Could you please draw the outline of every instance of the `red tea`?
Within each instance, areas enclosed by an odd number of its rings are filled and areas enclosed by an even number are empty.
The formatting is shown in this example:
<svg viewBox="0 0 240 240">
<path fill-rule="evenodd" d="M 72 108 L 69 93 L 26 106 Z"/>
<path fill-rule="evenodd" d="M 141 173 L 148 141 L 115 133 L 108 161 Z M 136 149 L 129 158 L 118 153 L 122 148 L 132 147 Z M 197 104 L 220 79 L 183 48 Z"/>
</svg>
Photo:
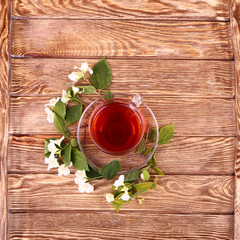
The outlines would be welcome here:
<svg viewBox="0 0 240 240">
<path fill-rule="evenodd" d="M 144 123 L 143 118 L 141 114 L 137 109 L 135 110 L 130 107 L 128 102 L 120 99 L 116 101 L 116 99 L 112 100 L 110 99 L 97 107 L 92 114 L 90 118 L 90 133 L 93 140 L 100 149 L 105 152 L 112 154 L 122 154 L 127 152 L 134 148 L 140 141 L 143 135 Z"/>
</svg>

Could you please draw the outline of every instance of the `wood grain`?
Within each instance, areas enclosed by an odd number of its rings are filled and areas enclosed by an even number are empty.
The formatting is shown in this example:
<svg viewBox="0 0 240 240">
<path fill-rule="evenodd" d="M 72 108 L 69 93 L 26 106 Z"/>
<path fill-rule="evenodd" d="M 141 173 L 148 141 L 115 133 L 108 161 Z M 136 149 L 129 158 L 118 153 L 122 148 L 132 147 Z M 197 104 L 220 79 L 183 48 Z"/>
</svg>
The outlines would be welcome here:
<svg viewBox="0 0 240 240">
<path fill-rule="evenodd" d="M 155 157 L 158 159 L 158 164 L 165 174 L 234 174 L 235 143 L 235 137 L 228 138 L 218 137 L 174 137 L 170 144 L 159 147 Z M 43 155 L 44 149 L 44 138 L 53 137 L 53 135 L 48 136 L 44 135 L 36 135 L 34 136 L 10 136 L 9 140 L 8 161 L 8 171 L 12 173 L 49 173 L 47 170 Z M 57 170 L 52 169 L 50 173 L 57 173 Z M 57 138 L 61 137 L 59 134 Z"/>
<path fill-rule="evenodd" d="M 156 60 L 152 59 L 148 60 L 129 60 L 109 59 L 108 61 L 111 67 L 113 74 L 113 80 L 111 86 L 111 91 L 136 93 L 140 92 L 144 94 L 157 94 L 171 96 L 192 96 L 219 97 L 230 98 L 234 96 L 234 61 L 200 61 L 192 60 L 188 61 L 180 60 Z M 27 58 L 23 59 L 12 59 L 11 64 L 11 94 L 15 96 L 24 95 L 40 95 L 59 94 L 61 90 L 67 88 L 62 83 L 70 83 L 66 76 L 73 71 L 73 66 L 80 66 L 82 62 L 87 61 L 89 66 L 93 66 L 99 59 L 46 59 Z"/>
<path fill-rule="evenodd" d="M 233 176 L 190 176 L 186 175 L 180 176 L 162 176 L 158 178 L 158 186 L 157 190 L 152 190 L 144 196 L 145 204 L 139 205 L 135 200 L 123 207 L 124 210 L 138 212 L 140 211 L 164 213 L 208 213 L 229 214 L 233 214 Z M 97 211 L 114 210 L 111 204 L 108 204 L 105 199 L 104 194 L 111 191 L 111 182 L 98 181 L 94 184 L 95 188 L 94 192 L 90 194 L 79 194 L 78 187 L 74 182 L 74 173 L 65 177 L 59 177 L 58 175 L 46 174 L 30 174 L 24 175 L 12 174 L 8 174 L 9 178 L 9 209 L 16 211 L 63 210 L 72 210 Z"/>
<path fill-rule="evenodd" d="M 163 0 L 157 1 L 148 1 L 120 0 L 122 1 L 114 0 L 110 0 L 106 1 L 102 0 L 93 1 L 89 0 L 83 1 L 69 1 L 65 0 L 61 1 L 53 1 L 39 0 L 35 1 L 19 0 L 13 0 L 13 6 L 12 13 L 14 17 L 20 18 L 24 17 L 25 18 L 76 18 L 97 18 L 104 19 L 109 18 L 122 19 L 126 18 L 135 19 L 143 18 L 158 19 L 166 19 L 209 20 L 225 21 L 229 20 L 229 15 L 228 10 L 229 4 L 229 0 L 216 0 L 210 1 L 204 0 L 200 3 L 196 0 L 171 0 L 167 1 Z"/>
<path fill-rule="evenodd" d="M 13 56 L 52 57 L 72 57 L 76 58 L 81 57 L 101 57 L 104 55 L 114 57 L 147 57 L 170 59 L 233 59 L 232 47 L 230 39 L 230 31 L 229 24 L 225 22 L 207 22 L 171 21 L 161 22 L 157 21 L 111 20 L 56 20 L 41 20 L 33 19 L 31 20 L 16 20 L 12 22 L 12 37 L 11 52 Z"/>
<path fill-rule="evenodd" d="M 235 136 L 235 124 L 234 103 L 234 99 L 208 99 L 186 98 L 162 98 L 157 95 L 155 96 L 145 96 L 144 101 L 150 107 L 154 113 L 160 126 L 172 123 L 175 123 L 175 136 Z M 10 134 L 33 134 L 37 133 L 50 134 L 56 134 L 57 132 L 53 124 L 48 123 L 46 119 L 46 114 L 44 111 L 44 104 L 48 103 L 50 97 L 11 97 L 10 120 Z M 76 134 L 77 123 L 69 127 L 71 130 L 71 134 Z"/>
<path fill-rule="evenodd" d="M 232 39 L 234 48 L 235 66 L 236 89 L 236 101 L 237 123 L 237 153 L 235 165 L 235 208 L 234 212 L 235 216 L 235 225 L 234 229 L 235 239 L 238 240 L 240 239 L 240 52 L 239 54 L 240 48 L 240 1 L 238 0 L 233 0 L 231 1 L 230 10 L 231 25 L 232 33 Z"/>
<path fill-rule="evenodd" d="M 9 20 L 10 4 L 8 0 L 3 0 L 0 4 L 0 239 L 7 240 L 8 234 L 8 201 L 7 178 L 7 156 L 8 134 L 8 129 L 9 97 L 9 71 L 10 65 L 9 42 Z"/>
<path fill-rule="evenodd" d="M 111 213 L 111 215 L 107 212 L 85 212 L 81 213 L 26 213 L 10 214 L 10 239 L 15 240 L 20 238 L 23 239 L 77 239 L 85 240 L 89 239 L 100 240 L 110 240 L 114 239 L 119 240 L 126 239 L 130 240 L 141 239 L 151 240 L 170 239 L 175 239 L 228 240 L 233 239 L 233 216 L 229 215 L 184 215 L 150 214 L 146 215 L 142 212 L 136 213 Z"/>
</svg>

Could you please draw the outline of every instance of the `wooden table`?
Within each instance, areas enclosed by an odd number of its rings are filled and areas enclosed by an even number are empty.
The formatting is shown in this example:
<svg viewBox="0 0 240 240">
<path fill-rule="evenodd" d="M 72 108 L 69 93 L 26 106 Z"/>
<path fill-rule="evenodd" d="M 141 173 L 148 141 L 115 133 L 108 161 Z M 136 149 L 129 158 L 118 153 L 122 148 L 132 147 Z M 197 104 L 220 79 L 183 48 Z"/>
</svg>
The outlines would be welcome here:
<svg viewBox="0 0 240 240">
<path fill-rule="evenodd" d="M 2 0 L 0 7 L 0 169 L 1 176 L 0 189 L 0 239 L 182 239 L 240 239 L 240 132 L 239 128 L 240 110 L 240 63 L 239 59 L 240 39 L 240 0 L 214 0 L 95 0 L 76 1 L 16 0 L 10 1 Z M 168 145 L 159 148 L 156 155 L 161 169 L 165 172 L 166 176 L 159 178 L 158 190 L 149 192 L 143 205 L 133 202 L 117 213 L 104 199 L 104 192 L 108 191 L 110 184 L 98 184 L 93 194 L 80 194 L 72 180 L 74 176 L 66 177 L 58 177 L 55 170 L 47 172 L 43 154 L 44 137 L 58 135 L 54 127 L 46 121 L 43 105 L 53 96 L 58 96 L 73 67 L 87 60 L 91 66 L 99 60 L 105 54 L 113 71 L 113 82 L 110 89 L 115 92 L 143 93 L 146 101 L 153 110 L 161 126 L 174 122 L 176 131 L 173 141 Z"/>
</svg>

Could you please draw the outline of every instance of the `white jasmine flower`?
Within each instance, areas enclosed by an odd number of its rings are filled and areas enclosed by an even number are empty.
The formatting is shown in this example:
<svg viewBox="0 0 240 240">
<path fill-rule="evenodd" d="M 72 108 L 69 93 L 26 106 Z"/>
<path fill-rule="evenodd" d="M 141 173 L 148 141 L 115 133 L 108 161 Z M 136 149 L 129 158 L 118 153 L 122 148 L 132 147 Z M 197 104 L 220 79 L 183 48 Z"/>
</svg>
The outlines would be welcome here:
<svg viewBox="0 0 240 240">
<path fill-rule="evenodd" d="M 94 187 L 89 183 L 85 183 L 84 186 L 86 193 L 90 193 L 94 191 Z"/>
<path fill-rule="evenodd" d="M 108 203 L 109 201 L 109 203 L 113 201 L 114 201 L 114 195 L 110 193 L 107 193 L 105 196 Z"/>
<path fill-rule="evenodd" d="M 72 166 L 72 163 L 69 163 L 71 164 L 67 167 L 65 167 L 65 164 L 61 164 L 63 165 L 59 166 L 58 171 L 58 176 L 62 176 L 62 175 L 66 176 L 70 174 L 70 169 L 68 168 Z"/>
<path fill-rule="evenodd" d="M 129 188 L 128 190 L 128 187 L 124 186 L 121 190 L 121 191 L 128 192 Z"/>
<path fill-rule="evenodd" d="M 83 72 L 72 72 L 72 73 L 68 75 L 68 77 L 71 81 L 76 82 L 81 78 L 84 76 Z"/>
<path fill-rule="evenodd" d="M 75 174 L 76 176 L 74 180 L 76 184 L 81 185 L 85 183 L 86 183 L 87 179 L 86 173 L 85 170 L 78 170 Z"/>
<path fill-rule="evenodd" d="M 59 162 L 58 164 L 57 157 L 56 159 L 52 153 L 49 157 L 50 158 L 45 158 L 45 163 L 49 165 L 48 166 L 47 170 L 51 170 L 49 169 L 53 168 L 59 167 Z"/>
<path fill-rule="evenodd" d="M 93 74 L 93 70 L 89 68 L 88 67 L 89 74 L 92 75 Z"/>
<path fill-rule="evenodd" d="M 121 199 L 125 201 L 128 201 L 130 198 L 131 200 L 131 198 L 128 193 L 127 191 L 125 192 L 124 193 L 119 199 Z"/>
<path fill-rule="evenodd" d="M 61 101 L 66 104 L 67 104 L 70 99 L 69 93 L 66 92 L 66 90 L 62 90 L 62 94 Z"/>
<path fill-rule="evenodd" d="M 80 178 L 78 179 L 83 179 L 87 177 L 86 175 L 86 171 L 84 170 L 77 170 L 79 171 L 75 172 L 76 177 Z"/>
<path fill-rule="evenodd" d="M 45 111 L 47 114 L 47 119 L 49 123 L 53 123 L 54 121 L 54 113 L 47 107 L 46 106 Z"/>
<path fill-rule="evenodd" d="M 61 143 L 64 138 L 64 135 L 62 138 L 55 140 L 48 140 L 50 141 L 48 145 L 48 150 L 52 153 L 50 154 L 54 154 L 58 151 L 58 147 L 57 149 L 56 145 L 60 147 Z"/>
<path fill-rule="evenodd" d="M 60 139 L 54 140 L 50 140 L 50 143 L 52 141 L 60 147 L 61 143 L 64 139 L 64 137 L 63 135 Z"/>
<path fill-rule="evenodd" d="M 57 102 L 58 102 L 60 98 L 58 97 L 59 98 L 54 98 L 50 99 L 48 104 L 45 104 L 45 106 L 47 106 L 54 107 Z"/>
<path fill-rule="evenodd" d="M 116 189 L 120 186 L 124 185 L 124 175 L 120 175 L 118 180 L 115 181 L 113 185 L 113 187 L 114 185 Z"/>
<path fill-rule="evenodd" d="M 144 176 L 142 172 L 140 175 L 140 177 L 143 181 L 144 180 Z"/>
<path fill-rule="evenodd" d="M 80 70 L 83 71 L 83 72 L 85 75 L 88 70 L 89 74 L 92 74 L 93 73 L 92 68 L 91 70 L 88 66 L 88 64 L 89 63 L 85 62 L 81 64 L 81 66 Z"/>
<path fill-rule="evenodd" d="M 74 181 L 77 185 L 81 185 L 86 183 L 87 179 L 85 178 L 83 178 L 75 177 Z"/>
<path fill-rule="evenodd" d="M 87 192 L 85 193 L 89 193 L 93 192 L 94 188 L 90 183 L 82 183 L 84 184 L 79 184 L 79 191 L 82 193 Z"/>
<path fill-rule="evenodd" d="M 55 154 L 57 152 L 58 148 L 56 146 L 54 141 L 51 141 L 48 145 L 48 150 L 53 154 Z"/>
<path fill-rule="evenodd" d="M 79 92 L 79 88 L 73 86 L 72 89 L 74 93 L 74 95 Z"/>
</svg>

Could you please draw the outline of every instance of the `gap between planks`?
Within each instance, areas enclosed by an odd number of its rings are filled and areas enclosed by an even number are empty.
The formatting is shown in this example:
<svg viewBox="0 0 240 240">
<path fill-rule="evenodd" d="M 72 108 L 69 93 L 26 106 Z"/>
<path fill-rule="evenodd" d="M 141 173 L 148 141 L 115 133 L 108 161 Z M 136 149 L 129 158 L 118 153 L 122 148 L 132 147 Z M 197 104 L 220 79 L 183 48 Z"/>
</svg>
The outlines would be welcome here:
<svg viewBox="0 0 240 240">
<path fill-rule="evenodd" d="M 227 176 L 235 176 L 235 173 L 229 173 L 221 174 L 215 173 L 207 174 L 193 173 L 195 174 L 183 173 L 169 173 L 164 176 L 212 176 L 216 177 Z M 45 174 L 53 175 L 57 175 L 57 173 L 52 173 L 37 171 L 38 172 L 28 171 L 20 171 L 22 172 L 16 171 L 9 171 L 6 173 L 11 174 L 26 175 L 30 174 L 33 175 L 47 175 Z M 76 173 L 73 172 L 69 174 L 72 176 Z M 160 176 L 158 175 L 151 175 L 154 176 Z"/>
<path fill-rule="evenodd" d="M 220 59 L 216 58 L 183 58 L 164 58 L 157 56 L 131 56 L 107 56 L 106 60 L 107 59 L 124 60 L 166 60 L 185 61 L 189 60 L 194 61 L 230 61 L 234 62 L 234 57 L 226 58 L 227 59 L 219 58 Z M 93 60 L 94 59 L 99 60 L 102 58 L 98 56 L 74 56 L 75 57 L 67 56 L 61 56 L 57 57 L 53 56 L 40 56 L 16 55 L 12 54 L 10 55 L 11 59 L 27 59 L 31 58 L 36 59 L 63 59 L 67 60 L 79 59 Z"/>
<path fill-rule="evenodd" d="M 21 213 L 36 213 L 45 214 L 52 213 L 56 214 L 67 213 L 71 214 L 72 213 L 95 213 L 93 212 L 102 213 L 116 213 L 116 211 L 114 209 L 110 210 L 95 210 L 90 209 L 86 210 L 77 210 L 79 209 L 73 210 L 40 210 L 18 209 L 9 209 L 9 211 L 8 212 L 13 215 Z M 121 210 L 120 208 L 119 214 L 124 214 L 128 213 L 137 214 L 143 214 L 143 213 L 156 215 L 158 216 L 171 215 L 178 216 L 176 215 L 191 216 L 222 216 L 220 215 L 227 216 L 233 216 L 235 212 L 223 213 L 176 213 L 171 213 L 173 212 L 165 213 L 160 213 L 156 211 L 153 210 L 155 209 L 147 210 L 140 210 L 142 211 L 136 210 L 136 213 L 135 211 L 129 212 L 130 211 L 123 208 Z"/>
<path fill-rule="evenodd" d="M 74 18 L 63 17 L 59 18 L 41 17 L 20 17 L 12 16 L 11 14 L 11 20 L 17 20 L 15 21 L 22 20 L 57 20 L 55 21 L 62 20 L 78 20 L 101 21 L 105 21 L 107 20 L 112 21 L 116 20 L 121 21 L 130 21 L 134 20 L 135 21 L 160 21 L 179 22 L 190 22 L 188 21 L 195 22 L 214 22 L 218 23 L 219 22 L 223 22 L 230 23 L 230 18 L 222 19 L 208 19 L 210 20 L 202 19 L 172 19 L 160 18 L 156 19 L 152 18 L 135 18 L 137 19 L 129 18 L 85 18 L 78 18 L 80 17 Z"/>
</svg>

